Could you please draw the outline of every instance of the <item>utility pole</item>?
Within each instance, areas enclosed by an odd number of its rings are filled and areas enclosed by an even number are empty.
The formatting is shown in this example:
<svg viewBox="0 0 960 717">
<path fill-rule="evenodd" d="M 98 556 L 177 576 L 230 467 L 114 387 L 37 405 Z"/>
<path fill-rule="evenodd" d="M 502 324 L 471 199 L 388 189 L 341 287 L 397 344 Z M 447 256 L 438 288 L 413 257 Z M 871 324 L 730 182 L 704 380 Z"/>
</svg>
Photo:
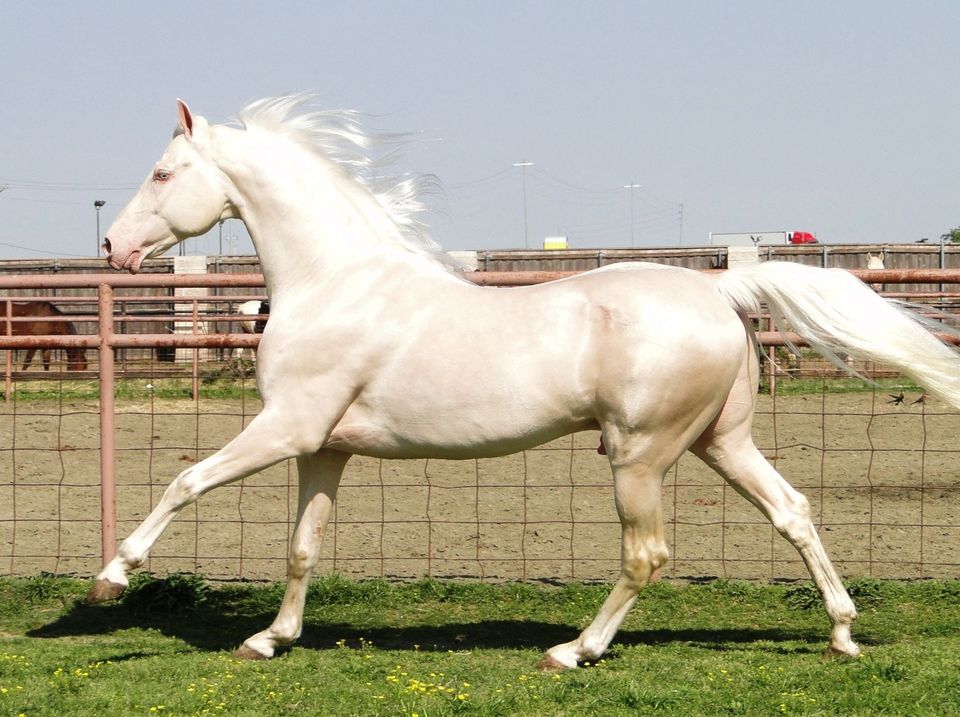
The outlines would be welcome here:
<svg viewBox="0 0 960 717">
<path fill-rule="evenodd" d="M 514 167 L 518 167 L 521 169 L 522 183 L 523 209 L 524 243 L 524 249 L 528 249 L 528 234 L 527 211 L 526 171 L 526 168 L 534 165 L 534 163 L 529 161 L 524 160 L 513 164 Z"/>
<path fill-rule="evenodd" d="M 630 245 L 632 249 L 635 245 L 634 224 L 635 224 L 634 217 L 634 190 L 642 187 L 643 185 L 631 182 L 623 187 L 630 190 Z"/>
<path fill-rule="evenodd" d="M 100 220 L 100 209 L 107 203 L 103 200 L 95 200 L 94 205 L 96 212 L 96 247 L 95 256 L 99 256 L 101 252 Z"/>
<path fill-rule="evenodd" d="M 684 204 L 680 202 L 679 207 L 679 246 L 683 246 L 683 232 L 684 210 Z"/>
</svg>

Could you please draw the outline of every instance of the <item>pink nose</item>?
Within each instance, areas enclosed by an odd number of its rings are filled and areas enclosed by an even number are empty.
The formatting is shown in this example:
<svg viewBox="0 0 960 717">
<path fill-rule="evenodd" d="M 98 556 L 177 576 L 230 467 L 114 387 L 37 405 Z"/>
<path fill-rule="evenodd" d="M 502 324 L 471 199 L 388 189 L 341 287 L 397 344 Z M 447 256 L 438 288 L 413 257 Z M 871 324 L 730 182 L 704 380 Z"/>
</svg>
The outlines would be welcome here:
<svg viewBox="0 0 960 717">
<path fill-rule="evenodd" d="M 112 250 L 110 239 L 105 237 L 102 247 L 103 253 L 108 260 L 111 256 Z"/>
</svg>

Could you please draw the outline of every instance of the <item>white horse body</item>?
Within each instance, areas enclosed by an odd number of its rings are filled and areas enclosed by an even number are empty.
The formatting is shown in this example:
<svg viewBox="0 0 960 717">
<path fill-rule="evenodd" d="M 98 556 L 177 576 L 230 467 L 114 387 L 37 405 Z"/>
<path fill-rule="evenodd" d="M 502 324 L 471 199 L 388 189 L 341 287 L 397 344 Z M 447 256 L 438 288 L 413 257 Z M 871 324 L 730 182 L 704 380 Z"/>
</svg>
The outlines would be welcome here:
<svg viewBox="0 0 960 717">
<path fill-rule="evenodd" d="M 388 338 L 381 335 L 367 380 L 324 444 L 352 453 L 394 458 L 425 457 L 469 458 L 513 453 L 575 431 L 600 428 L 600 415 L 628 407 L 639 415 L 650 416 L 678 369 L 707 360 L 726 366 L 727 383 L 731 385 L 742 357 L 729 348 L 746 346 L 742 324 L 732 310 L 713 301 L 700 312 L 676 300 L 679 291 L 716 294 L 710 279 L 687 272 L 640 264 L 594 272 L 551 284 L 512 290 L 480 288 L 458 282 L 445 286 L 444 301 L 420 308 L 410 321 L 392 319 Z M 684 332 L 696 313 L 709 313 L 711 330 L 689 340 L 680 353 L 669 333 Z M 445 416 L 457 416 L 457 421 L 441 420 Z"/>
<path fill-rule="evenodd" d="M 176 136 L 143 187 L 110 229 L 104 247 L 111 266 L 136 272 L 144 259 L 209 228 L 224 217 L 242 217 L 258 250 L 272 307 L 259 350 L 257 374 L 265 408 L 235 440 L 177 477 L 149 517 L 120 546 L 89 594 L 92 602 L 117 596 L 177 511 L 207 491 L 293 456 L 300 472 L 300 505 L 290 553 L 288 590 L 274 624 L 244 642 L 241 657 L 269 657 L 300 634 L 306 585 L 348 456 L 467 458 L 511 453 L 575 431 L 600 428 L 609 458 L 623 534 L 621 576 L 593 623 L 574 641 L 548 649 L 544 667 L 570 667 L 603 654 L 638 592 L 667 560 L 660 504 L 662 476 L 690 448 L 762 511 L 801 554 L 820 590 L 833 625 L 829 650 L 841 654 L 858 654 L 849 633 L 856 611 L 814 530 L 806 500 L 786 483 L 757 450 L 750 435 L 758 374 L 755 340 L 744 313 L 763 300 L 826 355 L 842 350 L 894 364 L 959 406 L 958 358 L 907 314 L 891 307 L 847 273 L 772 263 L 715 276 L 647 264 L 618 265 L 538 287 L 499 289 L 478 287 L 451 273 L 431 250 L 403 235 L 415 207 L 407 183 L 378 193 L 343 169 L 363 164 L 363 158 L 341 152 L 344 138 L 365 147 L 367 138 L 348 122 L 322 114 L 291 115 L 297 101 L 283 98 L 254 104 L 240 115 L 244 128 L 210 126 L 179 103 L 182 135 Z"/>
</svg>

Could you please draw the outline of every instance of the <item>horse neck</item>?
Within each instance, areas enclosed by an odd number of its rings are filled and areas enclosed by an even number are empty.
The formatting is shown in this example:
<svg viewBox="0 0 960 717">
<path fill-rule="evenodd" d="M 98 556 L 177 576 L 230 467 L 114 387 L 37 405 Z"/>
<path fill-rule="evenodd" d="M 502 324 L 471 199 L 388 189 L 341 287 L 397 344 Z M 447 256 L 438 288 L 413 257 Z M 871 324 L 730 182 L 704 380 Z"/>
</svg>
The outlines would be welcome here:
<svg viewBox="0 0 960 717">
<path fill-rule="evenodd" d="M 323 288 L 329 292 L 331 285 L 348 277 L 355 282 L 360 274 L 380 275 L 391 270 L 418 270 L 422 273 L 449 274 L 442 266 L 427 256 L 420 256 L 406 249 L 399 240 L 399 230 L 368 190 L 343 174 L 341 168 L 282 137 L 265 136 L 264 132 L 228 130 L 227 140 L 217 144 L 220 154 L 213 159 L 227 176 L 238 194 L 233 200 L 255 246 L 271 300 L 282 302 L 284 295 Z"/>
</svg>

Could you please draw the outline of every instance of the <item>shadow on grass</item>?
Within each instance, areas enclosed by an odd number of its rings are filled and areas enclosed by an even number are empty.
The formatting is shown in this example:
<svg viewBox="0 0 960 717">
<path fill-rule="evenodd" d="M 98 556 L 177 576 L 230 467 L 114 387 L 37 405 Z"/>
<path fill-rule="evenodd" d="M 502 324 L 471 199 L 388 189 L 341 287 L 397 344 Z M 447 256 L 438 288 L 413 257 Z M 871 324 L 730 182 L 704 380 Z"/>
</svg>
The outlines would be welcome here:
<svg viewBox="0 0 960 717">
<path fill-rule="evenodd" d="M 579 632 L 576 626 L 532 620 L 482 620 L 439 625 L 361 626 L 356 622 L 318 619 L 315 615 L 307 615 L 303 634 L 297 642 L 298 647 L 319 650 L 339 648 L 337 643 L 355 648 L 372 643 L 377 649 L 435 651 L 486 649 L 528 649 L 544 650 L 553 645 L 574 639 Z M 168 637 L 179 639 L 200 650 L 213 651 L 236 648 L 246 638 L 268 626 L 276 613 L 262 609 L 238 613 L 211 605 L 201 606 L 184 614 L 136 611 L 121 603 L 91 606 L 78 601 L 71 609 L 48 624 L 27 633 L 29 637 L 46 638 L 105 634 L 132 628 L 153 629 Z M 627 629 L 618 633 L 613 644 L 624 646 L 648 645 L 653 646 L 685 645 L 700 649 L 723 651 L 752 650 L 781 654 L 820 654 L 826 646 L 826 634 L 813 628 L 730 629 L 661 628 L 646 630 Z"/>
</svg>

